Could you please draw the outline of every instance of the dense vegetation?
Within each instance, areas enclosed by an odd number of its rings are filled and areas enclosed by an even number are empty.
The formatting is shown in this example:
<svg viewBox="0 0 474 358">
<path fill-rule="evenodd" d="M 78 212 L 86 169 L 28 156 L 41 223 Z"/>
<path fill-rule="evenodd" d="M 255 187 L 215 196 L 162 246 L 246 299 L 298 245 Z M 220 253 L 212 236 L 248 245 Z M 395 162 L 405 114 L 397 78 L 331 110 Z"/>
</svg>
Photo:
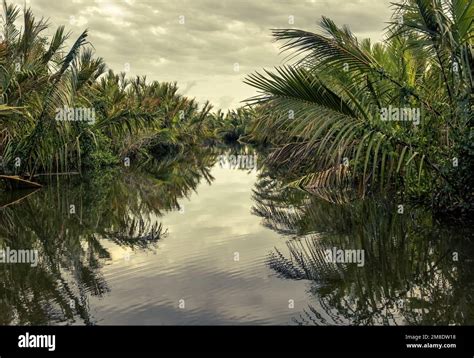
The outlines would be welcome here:
<svg viewBox="0 0 474 358">
<path fill-rule="evenodd" d="M 278 68 L 249 76 L 246 82 L 260 90 L 261 94 L 251 99 L 250 103 L 261 105 L 262 112 L 256 119 L 252 134 L 254 140 L 271 142 L 275 150 L 271 153 L 270 162 L 279 166 L 286 165 L 288 171 L 296 174 L 297 184 L 311 188 L 338 188 L 355 185 L 361 194 L 398 191 L 424 201 L 441 211 L 473 211 L 474 133 L 473 129 L 474 83 L 474 58 L 473 35 L 474 4 L 468 0 L 409 0 L 397 4 L 384 41 L 374 44 L 368 39 L 359 41 L 347 27 L 340 27 L 324 16 L 321 22 L 324 35 L 296 29 L 280 29 L 272 31 L 275 39 L 283 42 L 282 51 L 292 51 L 289 58 L 294 62 Z M 405 110 L 419 111 L 418 120 L 393 120 Z M 393 112 L 394 108 L 399 110 L 390 121 L 382 115 Z"/>
<path fill-rule="evenodd" d="M 127 160 L 138 162 L 170 154 L 182 153 L 197 146 L 208 146 L 241 140 L 270 147 L 268 164 L 277 166 L 296 185 L 315 191 L 356 189 L 359 195 L 396 192 L 425 203 L 441 211 L 469 212 L 473 210 L 474 189 L 471 177 L 474 167 L 473 97 L 474 81 L 473 62 L 474 4 L 467 0 L 411 0 L 394 5 L 394 13 L 383 42 L 373 44 L 367 39 L 359 41 L 347 27 L 339 27 L 330 19 L 323 17 L 321 24 L 324 34 L 294 29 L 273 30 L 276 41 L 284 41 L 282 49 L 291 52 L 291 62 L 272 71 L 250 75 L 245 82 L 260 90 L 261 94 L 249 100 L 249 106 L 225 113 L 218 111 L 213 113 L 209 102 L 200 107 L 197 102 L 180 94 L 176 83 L 147 82 L 145 77 L 127 78 L 125 73 L 115 73 L 107 68 L 101 57 L 95 57 L 84 30 L 69 49 L 64 48 L 70 35 L 61 25 L 50 39 L 44 34 L 50 25 L 43 19 L 38 20 L 25 8 L 21 28 L 16 27 L 21 9 L 4 1 L 0 44 L 0 174 L 17 174 L 31 178 L 40 173 L 77 172 L 120 164 Z M 58 120 L 58 114 L 77 108 L 93 111 L 93 120 Z"/>
<path fill-rule="evenodd" d="M 235 110 L 231 110 L 224 114 L 220 109 L 213 116 L 214 120 L 218 127 L 217 128 L 216 133 L 221 141 L 225 143 L 234 143 L 242 139 L 249 133 L 249 124 L 255 116 L 255 110 L 243 107 L 242 107 Z"/>
<path fill-rule="evenodd" d="M 44 35 L 49 25 L 44 19 L 37 20 L 29 9 L 24 11 L 21 30 L 15 24 L 20 15 L 20 8 L 3 2 L 3 25 L 0 41 L 0 152 L 2 167 L 0 173 L 13 173 L 31 177 L 38 173 L 49 173 L 78 171 L 121 163 L 126 158 L 133 159 L 139 157 L 143 159 L 172 152 L 176 153 L 192 146 L 216 142 L 222 136 L 238 137 L 232 133 L 239 130 L 239 124 L 231 122 L 231 114 L 210 114 L 211 106 L 208 102 L 201 106 L 194 100 L 180 95 L 176 83 L 147 82 L 145 77 L 127 78 L 124 72 L 117 74 L 107 68 L 102 58 L 94 56 L 85 31 L 77 38 L 70 49 L 64 50 L 69 35 L 62 26 L 57 29 L 51 39 Z M 58 120 L 58 113 L 69 115 L 71 109 L 87 109 L 93 118 L 74 117 Z"/>
<path fill-rule="evenodd" d="M 274 30 L 273 35 L 291 55 L 288 65 L 249 76 L 246 82 L 262 92 L 246 106 L 226 113 L 181 95 L 176 83 L 149 82 L 145 77 L 128 78 L 125 73 L 114 73 L 92 49 L 85 31 L 66 49 L 70 34 L 61 26 L 48 38 L 48 23 L 4 1 L 0 40 L 0 174 L 14 174 L 36 181 L 49 174 L 79 172 L 83 174 L 36 191 L 2 191 L 0 197 L 0 247 L 35 248 L 41 257 L 37 267 L 11 265 L 0 271 L 0 324 L 96 323 L 88 299 L 106 295 L 110 290 L 103 262 L 118 256 L 116 249 L 154 251 L 168 232 L 161 219 L 165 213 L 184 209 L 182 201 L 196 191 L 200 182 L 212 183 L 212 171 L 222 152 L 234 157 L 254 154 L 254 148 L 234 146 L 235 142 L 246 142 L 258 148 L 260 169 L 252 193 L 252 214 L 261 218 L 261 224 L 288 239 L 286 252 L 274 247 L 265 262 L 280 278 L 309 281 L 309 291 L 318 301 L 294 315 L 295 323 L 336 324 L 473 324 L 473 307 L 472 227 L 464 215 L 462 227 L 442 222 L 418 202 L 441 212 L 471 214 L 474 208 L 473 62 L 474 9 L 473 0 L 407 0 L 397 5 L 384 42 L 359 41 L 347 27 L 339 27 L 327 17 L 322 19 L 323 34 L 293 29 Z M 323 251 L 334 247 L 364 250 L 367 264 L 355 271 L 346 265 L 331 265 L 323 259 Z M 383 115 L 405 115 L 405 108 L 420 117 L 388 120 Z M 405 217 L 397 213 L 399 203 L 407 204 Z M 224 151 L 213 151 L 213 146 L 226 146 Z M 200 223 L 208 214 L 199 212 Z M 317 195 L 295 190 L 292 185 Z M 121 168 L 129 162 L 134 170 Z"/>
</svg>

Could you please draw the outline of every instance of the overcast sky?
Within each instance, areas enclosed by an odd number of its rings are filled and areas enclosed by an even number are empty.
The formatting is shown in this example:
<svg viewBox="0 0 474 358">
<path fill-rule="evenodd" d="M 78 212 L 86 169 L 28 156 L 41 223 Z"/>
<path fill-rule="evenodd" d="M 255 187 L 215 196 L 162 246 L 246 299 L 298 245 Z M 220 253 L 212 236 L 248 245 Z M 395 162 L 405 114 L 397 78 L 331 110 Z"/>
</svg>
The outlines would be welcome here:
<svg viewBox="0 0 474 358">
<path fill-rule="evenodd" d="M 272 28 L 297 28 L 318 32 L 317 23 L 323 14 L 340 24 L 347 24 L 358 37 L 369 37 L 376 42 L 381 39 L 386 22 L 390 16 L 389 0 L 167 0 L 9 0 L 17 4 L 30 6 L 36 15 L 49 18 L 51 24 L 57 26 L 63 24 L 77 36 L 87 27 L 90 33 L 89 41 L 94 45 L 97 56 L 103 57 L 109 67 L 118 72 L 130 68 L 129 75 L 146 75 L 149 80 L 168 81 L 177 81 L 183 93 L 202 102 L 208 99 L 217 108 L 225 109 L 239 107 L 239 102 L 256 94 L 255 90 L 241 82 L 246 75 L 255 71 L 281 64 L 284 56 L 279 55 L 278 45 L 273 43 L 270 34 Z"/>
</svg>

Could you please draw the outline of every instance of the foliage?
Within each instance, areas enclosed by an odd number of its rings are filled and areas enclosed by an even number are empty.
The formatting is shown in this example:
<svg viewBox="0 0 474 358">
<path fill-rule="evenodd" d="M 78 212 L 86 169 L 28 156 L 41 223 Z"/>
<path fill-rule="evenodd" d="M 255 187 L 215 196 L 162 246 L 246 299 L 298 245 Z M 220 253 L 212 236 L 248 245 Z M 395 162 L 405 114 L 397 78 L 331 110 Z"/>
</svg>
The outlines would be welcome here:
<svg viewBox="0 0 474 358">
<path fill-rule="evenodd" d="M 373 44 L 367 39 L 359 41 L 347 27 L 339 27 L 330 19 L 323 17 L 321 23 L 324 35 L 296 29 L 274 29 L 273 35 L 277 41 L 283 41 L 282 51 L 293 51 L 289 57 L 294 62 L 267 72 L 250 75 L 245 82 L 260 90 L 261 94 L 249 100 L 250 104 L 258 104 L 263 111 L 255 121 L 252 132 L 256 139 L 270 141 L 276 148 L 270 160 L 279 165 L 287 165 L 290 171 L 299 173 L 301 187 L 317 183 L 324 187 L 328 175 L 333 177 L 329 182 L 331 186 L 337 187 L 348 179 L 357 186 L 361 194 L 399 189 L 408 195 L 425 198 L 438 209 L 473 210 L 474 189 L 471 177 L 474 169 L 473 152 L 474 58 L 473 37 L 474 4 L 468 0 L 410 0 L 394 5 L 394 15 L 387 29 L 387 36 L 382 43 Z M 381 114 L 390 107 L 420 109 L 420 121 L 384 121 Z M 343 163 L 349 170 L 336 170 Z"/>
<path fill-rule="evenodd" d="M 252 109 L 242 107 L 235 110 L 230 110 L 225 114 L 219 109 L 213 116 L 214 122 L 217 123 L 216 133 L 218 138 L 225 143 L 234 143 L 245 137 L 248 133 L 248 127 L 251 120 L 255 115 Z"/>
<path fill-rule="evenodd" d="M 45 34 L 50 25 L 43 19 L 36 19 L 30 9 L 24 9 L 22 28 L 17 28 L 16 24 L 20 14 L 19 8 L 4 1 L 2 18 L 5 25 L 1 31 L 0 46 L 0 156 L 5 165 L 2 171 L 32 176 L 39 172 L 52 173 L 56 172 L 81 171 L 82 167 L 93 168 L 119 163 L 124 156 L 148 158 L 150 154 L 161 154 L 172 146 L 181 150 L 188 146 L 200 145 L 208 137 L 214 136 L 209 120 L 210 104 L 206 102 L 201 109 L 195 101 L 179 94 L 176 83 L 147 82 L 145 77 L 127 78 L 124 73 L 116 74 L 107 68 L 102 58 L 96 58 L 87 40 L 88 34 L 86 29 L 74 42 L 70 49 L 65 50 L 66 42 L 70 36 L 61 25 L 50 39 Z M 90 110 L 89 120 L 58 120 L 58 114 L 77 108 Z M 13 165 L 17 157 L 22 161 L 20 166 Z"/>
</svg>

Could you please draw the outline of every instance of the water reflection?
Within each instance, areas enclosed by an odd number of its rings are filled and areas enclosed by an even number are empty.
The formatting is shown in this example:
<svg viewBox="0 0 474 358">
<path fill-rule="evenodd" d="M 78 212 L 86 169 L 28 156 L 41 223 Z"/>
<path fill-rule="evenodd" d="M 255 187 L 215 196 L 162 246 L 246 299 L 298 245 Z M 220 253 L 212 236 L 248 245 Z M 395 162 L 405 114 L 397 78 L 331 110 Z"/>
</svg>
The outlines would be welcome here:
<svg viewBox="0 0 474 358">
<path fill-rule="evenodd" d="M 282 278 L 292 280 L 308 280 L 313 301 L 305 310 L 294 317 L 295 323 L 320 325 L 337 324 L 369 325 L 378 324 L 407 324 L 411 325 L 474 324 L 474 269 L 472 263 L 474 244 L 472 226 L 454 227 L 434 220 L 430 214 L 422 209 L 405 207 L 404 214 L 399 214 L 397 205 L 388 199 L 347 201 L 339 205 L 295 190 L 282 188 L 267 171 L 261 175 L 254 192 L 254 214 L 263 218 L 264 225 L 286 236 L 289 253 L 285 255 L 275 248 L 268 256 L 268 265 Z M 365 266 L 359 267 L 355 264 L 334 264 L 325 260 L 324 251 L 334 247 L 347 250 L 358 249 L 365 251 Z"/>
<path fill-rule="evenodd" d="M 36 268 L 26 264 L 5 264 L 0 266 L 0 324 L 29 324 L 74 323 L 95 324 L 89 309 L 89 296 L 101 297 L 110 290 L 100 270 L 111 254 L 104 245 L 104 239 L 120 246 L 136 250 L 150 250 L 168 232 L 158 220 L 165 212 L 179 209 L 178 199 L 186 196 L 195 189 L 202 179 L 210 183 L 213 179 L 209 171 L 215 160 L 215 154 L 204 151 L 196 155 L 183 155 L 169 159 L 158 160 L 152 159 L 131 170 L 106 171 L 92 177 L 78 180 L 51 182 L 43 189 L 36 192 L 20 191 L 3 193 L 0 199 L 0 248 L 38 250 L 40 260 Z"/>
<path fill-rule="evenodd" d="M 96 176 L 50 182 L 41 190 L 3 193 L 0 197 L 0 248 L 38 250 L 40 259 L 36 268 L 26 264 L 0 264 L 0 324 L 94 324 L 101 323 L 240 324 L 356 324 L 473 324 L 474 270 L 472 266 L 474 243 L 471 226 L 453 227 L 437 221 L 423 209 L 405 207 L 404 214 L 398 214 L 396 204 L 387 199 L 359 200 L 349 194 L 316 193 L 312 195 L 282 186 L 278 170 L 269 171 L 262 166 L 261 154 L 257 155 L 258 177 L 253 169 L 219 167 L 219 155 L 255 155 L 249 147 L 236 146 L 223 150 L 204 150 L 157 159 L 153 158 L 132 168 L 105 171 Z M 323 256 L 324 250 L 333 248 L 365 250 L 364 266 L 327 263 Z M 138 254 L 133 264 L 116 263 L 117 249 Z M 179 311 L 174 304 L 182 297 L 189 299 L 189 311 Z M 183 197 L 190 201 L 184 215 L 179 214 Z M 289 298 L 297 302 L 295 310 L 288 307 Z M 234 261 L 236 251 L 241 261 Z"/>
</svg>

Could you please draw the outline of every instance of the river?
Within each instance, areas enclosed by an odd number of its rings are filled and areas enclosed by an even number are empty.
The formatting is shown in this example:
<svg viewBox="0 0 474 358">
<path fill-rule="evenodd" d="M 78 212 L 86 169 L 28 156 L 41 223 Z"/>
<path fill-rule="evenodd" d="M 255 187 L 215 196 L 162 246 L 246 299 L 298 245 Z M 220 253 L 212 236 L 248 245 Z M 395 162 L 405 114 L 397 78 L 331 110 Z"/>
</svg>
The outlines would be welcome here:
<svg viewBox="0 0 474 358">
<path fill-rule="evenodd" d="M 215 151 L 205 151 L 153 161 L 136 168 L 121 168 L 75 179 L 60 179 L 35 192 L 24 191 L 2 194 L 0 208 L 0 244 L 2 248 L 38 250 L 38 265 L 0 263 L 0 324 L 190 325 L 269 324 L 367 325 L 396 324 L 474 324 L 474 241 L 471 227 L 450 225 L 436 220 L 425 210 L 407 206 L 400 214 L 398 204 L 386 199 L 344 200 L 322 195 L 311 195 L 300 190 L 283 187 L 272 171 L 259 164 L 258 170 L 233 168 L 221 164 Z M 364 262 L 327 262 L 326 250 L 356 250 L 363 253 Z"/>
</svg>

